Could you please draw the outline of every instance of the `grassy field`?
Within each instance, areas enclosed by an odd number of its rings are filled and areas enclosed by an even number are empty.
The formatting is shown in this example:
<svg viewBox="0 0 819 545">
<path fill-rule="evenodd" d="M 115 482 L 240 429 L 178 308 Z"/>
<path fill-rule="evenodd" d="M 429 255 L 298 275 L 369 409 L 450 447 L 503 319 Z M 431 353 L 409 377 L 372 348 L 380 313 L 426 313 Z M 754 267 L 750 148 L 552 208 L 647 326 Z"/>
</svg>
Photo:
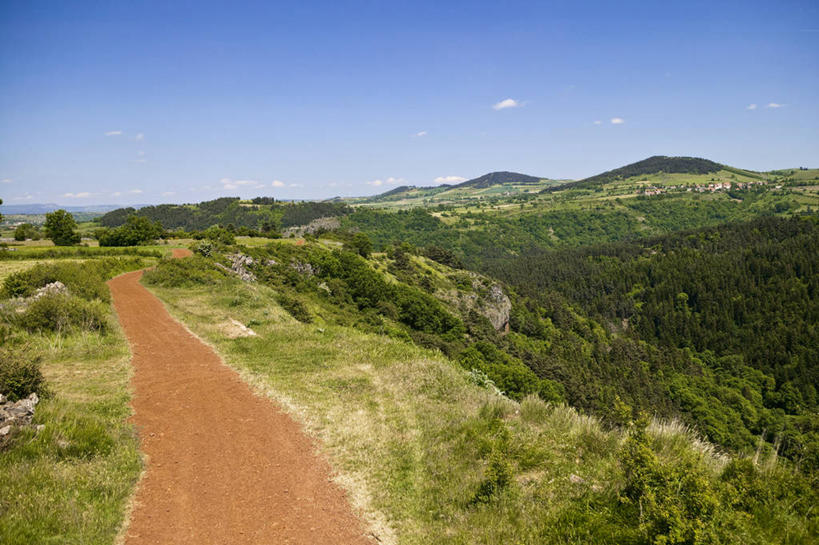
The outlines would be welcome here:
<svg viewBox="0 0 819 545">
<path fill-rule="evenodd" d="M 151 288 L 167 305 L 171 313 L 209 343 L 262 394 L 274 398 L 316 438 L 338 473 L 336 480 L 348 491 L 358 512 L 362 514 L 382 543 L 420 544 L 581 543 L 646 543 L 635 512 L 623 507 L 622 451 L 627 435 L 620 431 L 607 431 L 594 419 L 564 406 L 552 406 L 532 397 L 519 404 L 502 396 L 441 355 L 395 339 L 364 333 L 349 327 L 299 323 L 275 303 L 276 293 L 269 287 L 228 279 L 218 286 L 190 288 Z M 727 460 L 680 425 L 655 423 L 648 428 L 654 450 L 663 464 L 687 463 L 689 473 L 715 483 Z M 731 538 L 743 543 L 808 543 L 812 534 L 809 523 L 777 505 L 764 530 L 745 522 L 731 529 Z M 258 336 L 231 338 L 230 319 L 237 319 L 257 332 Z"/>
<path fill-rule="evenodd" d="M 27 357 L 42 359 L 42 369 L 52 394 L 37 405 L 34 423 L 46 426 L 39 433 L 30 428 L 18 434 L 9 449 L 0 454 L 0 544 L 66 543 L 110 545 L 115 539 L 123 520 L 126 505 L 138 478 L 142 465 L 134 430 L 127 420 L 130 414 L 128 381 L 130 376 L 129 354 L 126 342 L 118 327 L 114 326 L 111 332 L 102 336 L 96 333 L 32 335 L 27 339 Z"/>
</svg>

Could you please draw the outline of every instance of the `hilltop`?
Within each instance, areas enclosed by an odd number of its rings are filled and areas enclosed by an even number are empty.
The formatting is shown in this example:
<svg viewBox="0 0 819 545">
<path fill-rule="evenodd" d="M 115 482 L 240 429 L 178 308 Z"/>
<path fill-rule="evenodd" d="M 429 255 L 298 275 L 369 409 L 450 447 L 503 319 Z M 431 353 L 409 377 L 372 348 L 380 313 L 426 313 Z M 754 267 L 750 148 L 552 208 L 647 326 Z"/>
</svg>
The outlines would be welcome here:
<svg viewBox="0 0 819 545">
<path fill-rule="evenodd" d="M 454 189 L 471 187 L 477 189 L 488 188 L 496 185 L 509 184 L 523 185 L 540 183 L 543 178 L 512 172 L 500 171 L 486 174 L 450 187 Z"/>
<path fill-rule="evenodd" d="M 584 189 L 604 187 L 608 184 L 623 183 L 643 181 L 657 183 L 686 181 L 690 182 L 707 180 L 711 178 L 730 177 L 744 179 L 758 180 L 763 177 L 758 173 L 721 164 L 707 159 L 692 157 L 674 157 L 658 155 L 584 179 L 562 185 L 558 188 L 547 188 L 546 191 L 573 189 Z"/>
</svg>

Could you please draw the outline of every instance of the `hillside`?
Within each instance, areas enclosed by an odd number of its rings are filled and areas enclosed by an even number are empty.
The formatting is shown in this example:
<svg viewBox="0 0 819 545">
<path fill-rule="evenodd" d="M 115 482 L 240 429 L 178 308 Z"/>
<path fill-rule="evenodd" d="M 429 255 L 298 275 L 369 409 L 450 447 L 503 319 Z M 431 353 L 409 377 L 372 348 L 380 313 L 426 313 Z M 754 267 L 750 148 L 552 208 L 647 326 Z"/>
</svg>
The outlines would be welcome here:
<svg viewBox="0 0 819 545">
<path fill-rule="evenodd" d="M 500 171 L 489 173 L 473 179 L 452 186 L 452 189 L 467 188 L 472 188 L 479 189 L 486 188 L 497 185 L 508 184 L 520 185 L 533 184 L 537 184 L 541 182 L 542 178 L 532 176 L 513 172 Z"/>
<path fill-rule="evenodd" d="M 103 227 L 117 227 L 123 224 L 129 216 L 134 215 L 160 222 L 165 229 L 189 231 L 194 230 L 204 230 L 216 225 L 231 226 L 238 228 L 244 228 L 267 233 L 274 233 L 291 226 L 304 225 L 318 218 L 344 215 L 352 211 L 344 202 L 281 202 L 269 197 L 260 197 L 249 200 L 241 200 L 237 198 L 226 197 L 195 204 L 166 204 L 146 206 L 136 210 L 130 207 L 117 209 L 107 213 L 98 220 Z"/>
<path fill-rule="evenodd" d="M 665 372 L 674 381 L 701 376 L 699 371 L 628 338 L 606 333 L 603 327 L 555 297 L 549 302 L 522 297 L 482 276 L 451 268 L 398 246 L 368 258 L 337 248 L 332 240 L 297 245 L 278 240 L 263 248 L 230 247 L 182 262 L 164 262 L 144 279 L 178 317 L 222 351 L 227 362 L 302 417 L 321 438 L 355 496 L 363 502 L 371 520 L 380 521 L 379 541 L 416 543 L 559 543 L 582 534 L 582 543 L 655 543 L 674 532 L 691 537 L 706 532 L 717 543 L 805 542 L 816 529 L 816 517 L 807 506 L 814 504 L 809 482 L 766 446 L 758 455 L 759 469 L 745 456 L 719 455 L 679 424 L 645 423 L 625 385 L 647 385 Z M 600 409 L 610 428 L 559 403 L 583 383 L 607 399 Z M 676 410 L 661 384 L 649 406 Z M 249 337 L 230 323 L 236 316 L 256 334 Z M 225 270 L 239 267 L 253 274 L 244 282 Z M 572 362 L 576 379 L 558 371 L 563 362 Z M 446 253 L 434 252 L 436 259 L 450 261 Z M 601 361 L 610 353 L 613 365 Z M 509 333 L 503 318 L 508 310 Z"/>
<path fill-rule="evenodd" d="M 655 181 L 654 177 L 661 174 L 672 175 L 688 175 L 675 177 L 675 179 L 708 180 L 704 175 L 714 174 L 724 171 L 742 178 L 757 179 L 761 178 L 760 174 L 723 165 L 706 159 L 690 157 L 653 156 L 646 159 L 581 180 L 560 186 L 559 190 L 570 189 L 586 189 L 599 187 L 616 182 L 624 182 L 638 178 L 651 182 Z M 558 189 L 547 188 L 546 192 Z"/>
</svg>

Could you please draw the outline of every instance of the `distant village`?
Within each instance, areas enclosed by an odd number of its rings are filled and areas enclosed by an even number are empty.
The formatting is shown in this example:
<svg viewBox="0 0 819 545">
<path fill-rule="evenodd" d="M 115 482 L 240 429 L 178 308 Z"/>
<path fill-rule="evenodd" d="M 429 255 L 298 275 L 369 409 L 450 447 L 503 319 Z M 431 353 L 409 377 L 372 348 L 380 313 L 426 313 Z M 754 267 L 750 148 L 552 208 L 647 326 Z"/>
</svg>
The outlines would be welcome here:
<svg viewBox="0 0 819 545">
<path fill-rule="evenodd" d="M 757 180 L 759 181 L 741 182 L 732 182 L 728 181 L 697 185 L 682 185 L 659 187 L 652 186 L 644 188 L 642 194 L 648 196 L 652 196 L 674 191 L 679 192 L 683 191 L 688 192 L 696 192 L 701 193 L 722 191 L 734 189 L 741 190 L 753 189 L 756 186 L 767 186 L 769 181 Z M 781 189 L 782 185 L 778 185 L 774 188 Z"/>
</svg>

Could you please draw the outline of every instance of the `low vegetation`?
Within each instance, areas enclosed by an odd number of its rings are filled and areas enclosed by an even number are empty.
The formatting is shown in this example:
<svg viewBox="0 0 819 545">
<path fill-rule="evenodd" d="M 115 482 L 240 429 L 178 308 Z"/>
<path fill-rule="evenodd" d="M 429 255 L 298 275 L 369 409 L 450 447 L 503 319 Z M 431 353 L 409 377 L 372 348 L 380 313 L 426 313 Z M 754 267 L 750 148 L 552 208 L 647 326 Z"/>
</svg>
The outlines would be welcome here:
<svg viewBox="0 0 819 545">
<path fill-rule="evenodd" d="M 13 401 L 36 393 L 42 398 L 36 409 L 32 426 L 13 428 L 1 445 L 0 464 L 0 543 L 74 543 L 111 545 L 122 525 L 126 505 L 142 467 L 135 432 L 126 420 L 130 413 L 128 383 L 130 372 L 128 347 L 108 303 L 110 297 L 104 282 L 112 275 L 150 264 L 146 259 L 106 257 L 81 263 L 67 260 L 38 266 L 6 276 L 0 297 L 0 392 Z M 47 292 L 37 292 L 50 284 Z"/>
</svg>

